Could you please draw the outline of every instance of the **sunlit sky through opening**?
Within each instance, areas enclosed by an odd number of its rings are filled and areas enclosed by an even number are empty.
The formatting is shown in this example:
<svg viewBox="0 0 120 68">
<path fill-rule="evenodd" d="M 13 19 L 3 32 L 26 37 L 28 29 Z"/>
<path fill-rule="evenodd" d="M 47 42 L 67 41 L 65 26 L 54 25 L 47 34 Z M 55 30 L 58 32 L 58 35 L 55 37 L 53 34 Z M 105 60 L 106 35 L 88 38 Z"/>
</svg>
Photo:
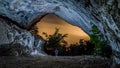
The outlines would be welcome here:
<svg viewBox="0 0 120 68">
<path fill-rule="evenodd" d="M 79 42 L 80 39 L 89 40 L 90 38 L 81 28 L 74 26 L 68 23 L 62 19 L 57 16 L 53 14 L 49 14 L 45 16 L 41 21 L 37 23 L 38 31 L 39 31 L 39 35 L 43 37 L 45 40 L 45 36 L 41 33 L 45 32 L 50 35 L 51 34 L 53 34 L 55 30 L 56 27 L 60 29 L 60 31 L 59 29 L 60 33 L 65 34 L 69 34 L 67 35 L 69 36 L 64 39 L 69 43 L 67 44 L 71 44 Z"/>
</svg>

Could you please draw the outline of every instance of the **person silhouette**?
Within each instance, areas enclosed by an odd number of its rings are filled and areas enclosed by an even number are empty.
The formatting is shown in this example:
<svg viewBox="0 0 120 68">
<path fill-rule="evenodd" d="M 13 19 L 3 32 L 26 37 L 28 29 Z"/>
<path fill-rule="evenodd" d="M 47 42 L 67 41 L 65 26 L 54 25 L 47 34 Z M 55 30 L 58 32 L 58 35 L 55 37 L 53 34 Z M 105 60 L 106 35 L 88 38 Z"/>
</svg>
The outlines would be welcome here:
<svg viewBox="0 0 120 68">
<path fill-rule="evenodd" d="M 55 56 L 58 56 L 58 49 L 55 49 Z"/>
</svg>

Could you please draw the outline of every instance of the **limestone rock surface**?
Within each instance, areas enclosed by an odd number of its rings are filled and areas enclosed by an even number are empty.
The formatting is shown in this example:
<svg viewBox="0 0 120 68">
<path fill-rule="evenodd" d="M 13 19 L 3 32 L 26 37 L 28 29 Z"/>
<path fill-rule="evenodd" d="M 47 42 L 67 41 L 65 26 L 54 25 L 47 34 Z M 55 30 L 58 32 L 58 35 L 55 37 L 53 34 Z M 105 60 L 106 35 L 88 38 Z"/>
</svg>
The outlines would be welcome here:
<svg viewBox="0 0 120 68">
<path fill-rule="evenodd" d="M 25 28 L 30 28 L 32 25 L 33 24 L 40 20 L 43 16 L 49 13 L 53 13 L 64 19 L 66 21 L 73 25 L 80 27 L 86 32 L 89 34 L 91 34 L 91 26 L 90 22 L 93 22 L 99 29 L 104 36 L 105 39 L 108 40 L 109 44 L 112 48 L 114 56 L 113 56 L 115 61 L 119 64 L 120 64 L 120 0 L 4 0 L 0 0 L 0 15 L 1 15 L 10 19 L 14 21 L 21 26 Z M 8 41 L 5 36 L 4 40 L 5 39 L 4 43 L 8 42 Z M 4 33 L 6 32 L 4 31 L 2 32 Z M 26 34 L 30 35 L 29 33 Z M 0 34 L 4 35 L 2 33 Z M 29 37 L 32 38 L 34 37 Z M 29 44 L 31 44 L 30 42 Z"/>
<path fill-rule="evenodd" d="M 25 30 L 22 29 L 18 27 L 12 23 L 8 21 L 6 21 L 2 19 L 0 19 L 0 47 L 4 45 L 5 46 L 10 48 L 11 47 L 17 46 L 16 47 L 18 46 L 19 48 L 23 47 L 21 48 L 27 47 L 24 52 L 30 52 L 29 53 L 29 55 L 41 55 L 45 56 L 45 54 L 42 50 L 42 45 L 44 44 L 44 40 L 40 37 L 38 38 L 34 38 L 36 37 L 32 35 L 29 31 Z M 14 54 L 17 56 L 18 56 L 21 54 L 19 53 Z M 21 52 L 23 52 L 22 50 L 24 49 L 21 49 Z M 22 47 L 19 47 L 20 46 Z"/>
</svg>

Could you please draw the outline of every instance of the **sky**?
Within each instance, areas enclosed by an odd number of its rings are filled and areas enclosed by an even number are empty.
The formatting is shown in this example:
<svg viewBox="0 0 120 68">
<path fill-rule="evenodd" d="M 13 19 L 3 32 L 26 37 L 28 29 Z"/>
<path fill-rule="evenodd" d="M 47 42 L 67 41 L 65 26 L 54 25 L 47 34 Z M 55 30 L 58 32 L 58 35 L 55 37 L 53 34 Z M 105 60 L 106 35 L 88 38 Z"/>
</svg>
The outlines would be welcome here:
<svg viewBox="0 0 120 68">
<path fill-rule="evenodd" d="M 53 14 L 49 14 L 45 16 L 45 18 L 44 16 L 42 20 L 37 23 L 37 25 L 39 33 L 38 34 L 42 36 L 44 38 L 45 38 L 43 34 L 41 33 L 44 32 L 45 32 L 50 35 L 51 33 L 52 35 L 55 31 L 55 29 L 56 27 L 60 29 L 60 31 L 59 29 L 60 33 L 65 34 L 69 34 L 67 35 L 69 36 L 64 39 L 69 43 L 67 44 L 71 44 L 79 42 L 80 39 L 89 40 L 90 38 L 81 28 L 74 26 L 68 23 L 59 17 Z"/>
</svg>

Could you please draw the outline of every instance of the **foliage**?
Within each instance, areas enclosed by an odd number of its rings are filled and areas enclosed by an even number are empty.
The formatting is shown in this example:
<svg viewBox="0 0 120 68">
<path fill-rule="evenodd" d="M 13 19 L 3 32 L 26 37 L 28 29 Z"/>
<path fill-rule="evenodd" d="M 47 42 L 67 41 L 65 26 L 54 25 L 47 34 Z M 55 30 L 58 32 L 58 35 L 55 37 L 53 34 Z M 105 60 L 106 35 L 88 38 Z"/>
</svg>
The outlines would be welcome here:
<svg viewBox="0 0 120 68">
<path fill-rule="evenodd" d="M 91 43 L 95 45 L 95 47 L 93 51 L 93 55 L 99 55 L 104 56 L 102 55 L 106 55 L 110 52 L 106 53 L 108 52 L 105 53 L 106 50 L 104 49 L 108 48 L 108 49 L 111 53 L 111 49 L 110 46 L 106 45 L 108 44 L 106 40 L 105 40 L 100 32 L 97 27 L 96 25 L 95 27 L 95 25 L 91 23 L 92 27 L 92 31 L 91 29 L 92 33 L 90 36 L 91 37 L 90 42 Z"/>
<path fill-rule="evenodd" d="M 90 42 L 96 45 L 95 46 L 93 53 L 95 55 L 101 55 L 102 53 L 103 40 L 103 38 L 99 35 L 101 35 L 98 29 L 95 25 L 92 24 L 92 31 L 91 29 L 92 33 L 90 36 L 91 37 Z"/>
<path fill-rule="evenodd" d="M 88 41 L 86 41 L 82 39 L 80 39 L 79 43 L 71 44 L 70 47 L 66 47 L 65 45 L 62 46 L 61 44 L 60 47 L 61 49 L 59 51 L 59 55 L 62 56 L 72 56 L 85 55 L 92 55 L 92 51 L 94 47 L 95 46 Z M 45 50 L 46 53 L 50 55 L 54 55 L 54 50 Z M 54 48 L 52 45 L 51 48 Z M 45 48 L 46 48 L 46 47 L 45 46 Z M 50 48 L 50 47 L 49 46 L 49 48 Z"/>
<path fill-rule="evenodd" d="M 94 45 L 92 44 L 88 41 L 86 41 L 82 39 L 80 39 L 79 43 L 73 44 L 70 45 L 71 56 L 72 55 L 91 55 L 94 48 Z"/>
<path fill-rule="evenodd" d="M 56 53 L 54 52 L 56 48 L 57 50 L 58 48 L 59 54 L 59 55 L 64 56 L 70 56 L 85 55 L 97 55 L 106 57 L 110 58 L 110 57 L 112 53 L 111 47 L 109 46 L 106 40 L 105 40 L 100 32 L 96 26 L 92 24 L 92 31 L 91 29 L 92 34 L 89 36 L 91 37 L 90 41 L 86 41 L 82 39 L 79 39 L 81 40 L 77 43 L 73 44 L 70 45 L 70 47 L 66 47 L 67 43 L 64 39 L 66 36 L 67 38 L 67 34 L 63 34 L 59 33 L 59 29 L 57 27 L 55 31 L 52 35 L 48 35 L 47 33 L 43 32 L 43 33 L 46 38 L 46 42 L 44 46 L 45 52 L 48 54 L 53 55 Z"/>
<path fill-rule="evenodd" d="M 66 38 L 68 34 L 63 34 L 59 33 L 59 29 L 57 28 L 56 28 L 54 33 L 51 35 L 46 34 L 48 33 L 43 32 L 43 36 L 44 34 L 46 38 L 45 41 L 46 39 L 46 44 L 43 46 L 46 48 L 52 48 L 52 50 L 58 49 L 59 51 L 63 51 L 62 50 L 61 46 L 63 45 L 67 45 L 67 42 L 64 40 L 65 36 Z"/>
</svg>

